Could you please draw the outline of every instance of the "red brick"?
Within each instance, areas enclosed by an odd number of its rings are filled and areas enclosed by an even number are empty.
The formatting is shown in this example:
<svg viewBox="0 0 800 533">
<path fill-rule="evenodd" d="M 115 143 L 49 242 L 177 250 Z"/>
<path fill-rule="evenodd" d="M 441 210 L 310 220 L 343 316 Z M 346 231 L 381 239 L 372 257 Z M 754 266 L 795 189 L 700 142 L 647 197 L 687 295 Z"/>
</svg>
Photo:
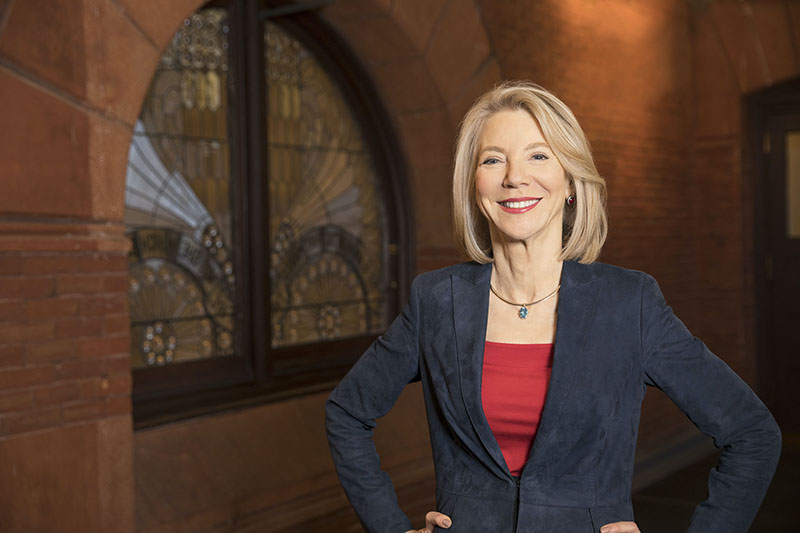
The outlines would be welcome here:
<svg viewBox="0 0 800 533">
<path fill-rule="evenodd" d="M 86 0 L 88 9 L 84 9 L 84 23 L 85 47 L 87 58 L 87 101 L 93 105 L 103 109 L 128 124 L 135 123 L 161 53 L 135 26 L 113 2 L 98 0 Z M 137 65 L 137 75 L 131 75 L 130 65 Z M 174 18 L 171 22 L 177 26 L 183 21 Z"/>
<path fill-rule="evenodd" d="M 127 273 L 128 260 L 126 254 L 87 254 L 78 256 L 78 271 L 85 273 L 94 273 L 109 272 L 114 273 L 119 272 L 123 272 Z"/>
<path fill-rule="evenodd" d="M 328 4 L 321 10 L 326 19 L 335 21 L 354 18 L 363 21 L 364 18 L 369 18 L 386 17 L 388 4 L 392 0 L 384 0 L 380 1 L 370 0 L 350 0 L 343 2 L 332 2 Z"/>
<path fill-rule="evenodd" d="M 448 102 L 448 112 L 451 118 L 452 124 L 459 124 L 464 115 L 478 97 L 503 80 L 499 64 L 494 57 L 491 60 L 484 63 L 479 70 L 476 71 L 470 79 L 466 80 L 460 90 L 458 97 Z"/>
<path fill-rule="evenodd" d="M 24 305 L 21 302 L 13 300 L 7 300 L 3 301 L 0 301 L 0 322 L 16 322 L 24 319 L 24 316 L 21 311 Z"/>
<path fill-rule="evenodd" d="M 128 314 L 122 314 L 120 315 L 112 315 L 106 316 L 103 320 L 103 335 L 107 336 L 120 335 L 130 335 L 130 318 Z"/>
<path fill-rule="evenodd" d="M 124 353 L 128 353 L 130 349 L 130 338 L 127 336 L 119 336 L 117 337 L 109 337 L 93 339 L 78 340 L 76 344 L 77 356 L 84 358 L 112 355 Z"/>
<path fill-rule="evenodd" d="M 82 400 L 90 400 L 105 397 L 109 395 L 110 381 L 107 376 L 101 376 L 77 381 L 77 386 L 79 391 L 79 395 Z"/>
<path fill-rule="evenodd" d="M 452 228 L 452 218 L 446 210 L 436 208 L 442 204 L 440 198 L 447 196 L 450 187 L 448 177 L 451 171 L 451 165 L 441 162 L 429 165 L 415 162 L 411 169 L 412 173 L 411 177 L 415 186 L 415 204 L 420 213 L 426 212 L 425 223 L 419 223 L 417 234 L 417 246 L 424 248 L 442 245 L 441 235 Z"/>
<path fill-rule="evenodd" d="M 126 395 L 124 396 L 120 396 L 108 398 L 107 400 L 105 412 L 106 416 L 130 414 L 132 412 L 130 396 Z"/>
<path fill-rule="evenodd" d="M 59 340 L 30 343 L 26 346 L 26 360 L 30 363 L 38 363 L 55 362 L 64 360 L 74 358 L 76 353 L 74 340 Z"/>
<path fill-rule="evenodd" d="M 97 376 L 103 375 L 106 371 L 106 366 L 104 358 L 89 359 L 73 361 L 67 361 L 56 365 L 56 376 L 60 379 L 74 379 Z"/>
<path fill-rule="evenodd" d="M 9 259 L 15 259 L 11 264 L 18 264 L 17 268 L 9 268 L 8 274 L 23 274 L 27 276 L 37 276 L 51 274 L 80 274 L 106 272 L 117 273 L 127 273 L 126 256 L 118 253 L 110 254 L 84 253 L 34 253 L 28 252 L 16 256 L 5 254 Z M 3 275 L 3 266 L 5 259 L 0 259 L 0 275 Z"/>
<path fill-rule="evenodd" d="M 435 84 L 431 82 L 427 64 L 419 57 L 413 57 L 408 59 L 388 62 L 375 67 L 375 76 L 380 92 L 390 108 L 399 113 L 429 109 L 443 105 L 442 99 Z"/>
<path fill-rule="evenodd" d="M 0 201 L 0 212 L 12 214 L 85 217 L 90 215 L 90 206 L 87 153 L 88 149 L 88 118 L 85 111 L 32 85 L 4 69 L 0 71 L 0 131 L 13 131 L 15 135 L 6 135 L 0 147 L 4 188 Z M 37 34 L 24 27 L 23 32 L 30 37 Z M 41 246 L 35 239 L 27 239 L 32 245 Z M 27 1 L 15 3 L 15 7 L 27 5 Z M 53 246 L 64 246 L 53 239 Z M 10 23 L 2 37 L 7 36 Z M 22 244 L 19 239 L 15 239 L 15 244 Z M 67 65 L 70 70 L 77 66 Z"/>
<path fill-rule="evenodd" d="M 131 241 L 115 231 L 117 228 L 109 228 L 101 231 L 103 238 L 96 238 L 85 235 L 81 232 L 77 235 L 68 235 L 62 232 L 48 234 L 42 233 L 0 234 L 0 252 L 40 252 L 45 251 L 50 252 L 55 251 L 73 253 L 79 251 L 99 251 L 111 253 L 128 253 L 131 247 Z M 85 226 L 77 224 L 72 226 L 81 230 Z M 32 210 L 40 206 L 32 206 L 28 209 Z M 19 209 L 19 204 L 14 208 Z"/>
<path fill-rule="evenodd" d="M 431 37 L 432 31 L 446 2 L 442 0 L 405 0 L 400 2 L 395 2 L 393 9 L 393 17 L 401 27 L 418 51 L 424 51 Z"/>
<path fill-rule="evenodd" d="M 0 393 L 0 412 L 7 412 L 28 409 L 32 406 L 32 395 L 30 391 L 17 391 L 19 392 Z"/>
<path fill-rule="evenodd" d="M 130 373 L 131 369 L 130 354 L 128 354 L 105 358 L 105 367 L 109 375 L 114 375 L 126 373 Z"/>
<path fill-rule="evenodd" d="M 119 314 L 128 312 L 128 299 L 127 293 L 123 295 L 103 296 L 96 296 L 82 300 L 79 304 L 78 313 L 82 316 L 103 316 L 111 314 Z"/>
<path fill-rule="evenodd" d="M 54 379 L 55 375 L 55 369 L 51 366 L 39 366 L 35 367 L 11 368 L 0 369 L 0 390 L 5 389 L 20 388 L 35 385 L 51 383 Z"/>
<path fill-rule="evenodd" d="M 36 254 L 32 253 L 23 255 L 23 272 L 27 275 L 43 275 L 50 274 L 79 272 L 77 257 L 71 254 L 50 254 L 42 253 Z"/>
<path fill-rule="evenodd" d="M 136 0 L 119 0 L 118 3 L 130 17 L 135 20 L 155 43 L 159 50 L 164 47 L 180 27 L 183 20 L 202 5 L 202 0 L 176 0 L 148 5 Z"/>
<path fill-rule="evenodd" d="M 97 400 L 76 402 L 72 402 L 62 405 L 62 417 L 65 422 L 70 422 L 88 420 L 102 418 L 105 412 L 106 402 L 101 399 Z"/>
<path fill-rule="evenodd" d="M 22 274 L 24 272 L 22 267 L 23 259 L 19 255 L 7 253 L 0 254 L 0 276 L 9 276 Z"/>
<path fill-rule="evenodd" d="M 83 9 L 70 0 L 30 0 L 22 2 L 14 2 L 12 10 L 0 40 L 0 51 L 7 57 L 16 63 L 21 64 L 53 84 L 69 92 L 80 99 L 84 98 L 86 81 L 85 50 L 83 38 Z"/>
<path fill-rule="evenodd" d="M 785 3 L 787 14 L 787 22 L 793 30 L 791 33 L 793 37 L 793 50 L 800 50 L 800 32 L 796 31 L 796 28 L 800 28 L 800 5 L 795 2 L 787 2 Z"/>
<path fill-rule="evenodd" d="M 0 346 L 0 367 L 22 366 L 25 362 L 25 347 L 22 345 L 8 345 L 4 344 Z"/>
<path fill-rule="evenodd" d="M 754 38 L 755 30 L 752 18 L 746 14 L 747 6 L 737 3 L 711 3 L 708 8 L 709 14 L 715 22 L 715 28 L 725 47 L 729 62 L 733 67 L 738 80 L 739 88 L 744 91 L 751 91 L 765 86 L 770 83 L 768 66 L 761 50 L 761 43 Z"/>
<path fill-rule="evenodd" d="M 36 430 L 59 426 L 62 422 L 62 418 L 60 409 L 51 407 L 45 409 L 25 412 L 7 416 L 0 417 L 0 435 L 13 435 Z"/>
<path fill-rule="evenodd" d="M 2 277 L 0 280 L 0 298 L 6 299 L 21 298 L 39 298 L 55 296 L 55 280 L 51 278 L 14 278 Z"/>
<path fill-rule="evenodd" d="M 29 301 L 24 304 L 26 318 L 31 321 L 51 320 L 57 318 L 74 316 L 78 313 L 79 305 L 79 300 L 75 298 L 65 298 L 51 298 L 39 300 Z"/>
<path fill-rule="evenodd" d="M 103 278 L 103 293 L 128 293 L 129 285 L 129 279 L 127 272 L 119 275 L 109 275 Z"/>
<path fill-rule="evenodd" d="M 130 371 L 124 374 L 112 375 L 108 376 L 108 384 L 107 393 L 109 396 L 130 395 L 132 388 L 132 377 Z"/>
<path fill-rule="evenodd" d="M 57 292 L 62 295 L 69 294 L 95 294 L 104 292 L 104 278 L 100 276 L 81 274 L 75 275 L 60 275 L 56 278 L 57 282 Z"/>
<path fill-rule="evenodd" d="M 394 61 L 416 56 L 418 53 L 414 46 L 409 40 L 405 33 L 391 17 L 385 16 L 341 18 L 332 21 L 335 27 L 343 34 L 348 36 L 349 43 L 361 59 L 368 64 L 380 64 L 387 61 Z"/>
<path fill-rule="evenodd" d="M 441 19 L 434 29 L 425 56 L 429 65 L 429 70 L 445 101 L 458 97 L 463 84 L 472 77 L 489 55 L 491 50 L 488 36 L 479 11 L 474 2 L 449 2 L 445 7 Z"/>
<path fill-rule="evenodd" d="M 55 321 L 54 338 L 59 339 L 89 337 L 98 337 L 102 335 L 103 329 L 103 323 L 98 317 L 82 318 L 73 318 Z"/>
<path fill-rule="evenodd" d="M 90 162 L 89 173 L 92 184 L 91 192 L 92 212 L 94 217 L 115 222 L 122 222 L 124 209 L 124 195 L 127 160 L 127 154 L 131 141 L 131 129 L 123 124 L 94 115 L 90 120 L 90 147 L 89 156 Z M 122 268 L 119 273 L 127 273 Z M 142 76 L 136 76 L 137 81 Z"/>
<path fill-rule="evenodd" d="M 750 5 L 753 12 L 752 18 L 763 55 L 768 67 L 770 78 L 773 83 L 786 80 L 797 75 L 798 71 L 793 54 L 785 53 L 793 48 L 791 21 L 787 16 L 787 8 L 783 2 L 776 2 L 772 3 L 758 2 Z"/>
<path fill-rule="evenodd" d="M 54 327 L 52 323 L 35 324 L 7 324 L 0 327 L 0 339 L 10 343 L 20 343 L 29 341 L 33 341 L 52 338 Z"/>
<path fill-rule="evenodd" d="M 406 152 L 416 154 L 412 160 L 413 165 L 432 164 L 449 166 L 451 162 L 442 160 L 441 154 L 451 152 L 455 131 L 451 124 L 447 113 L 443 109 L 401 114 L 397 117 L 399 129 L 404 141 Z M 421 194 L 429 194 L 425 186 L 421 190 Z"/>
<path fill-rule="evenodd" d="M 59 404 L 70 401 L 73 401 L 79 398 L 79 387 L 74 383 L 62 383 L 47 387 L 33 389 L 33 395 L 35 404 L 39 407 L 55 404 Z"/>
</svg>

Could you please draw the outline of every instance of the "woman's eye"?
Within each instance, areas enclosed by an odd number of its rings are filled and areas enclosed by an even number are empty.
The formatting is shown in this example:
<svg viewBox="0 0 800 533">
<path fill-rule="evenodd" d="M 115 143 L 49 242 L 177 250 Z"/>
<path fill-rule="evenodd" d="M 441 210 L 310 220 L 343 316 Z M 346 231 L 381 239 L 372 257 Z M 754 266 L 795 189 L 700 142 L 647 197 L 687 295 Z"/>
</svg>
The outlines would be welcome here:
<svg viewBox="0 0 800 533">
<path fill-rule="evenodd" d="M 490 165 L 495 164 L 500 162 L 501 161 L 497 158 L 493 157 L 489 157 L 484 160 L 482 164 L 487 165 L 487 164 Z"/>
<path fill-rule="evenodd" d="M 549 159 L 547 155 L 541 153 L 537 153 L 532 155 L 531 159 L 535 160 L 540 161 L 548 160 Z"/>
</svg>

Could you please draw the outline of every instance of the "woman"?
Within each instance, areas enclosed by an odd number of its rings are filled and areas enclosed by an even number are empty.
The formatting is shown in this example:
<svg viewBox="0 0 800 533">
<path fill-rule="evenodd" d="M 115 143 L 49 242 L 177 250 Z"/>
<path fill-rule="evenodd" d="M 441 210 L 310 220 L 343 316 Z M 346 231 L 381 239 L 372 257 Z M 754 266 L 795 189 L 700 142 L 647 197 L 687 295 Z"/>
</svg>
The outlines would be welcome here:
<svg viewBox="0 0 800 533">
<path fill-rule="evenodd" d="M 415 279 L 407 306 L 383 336 L 372 345 L 332 393 L 327 404 L 327 426 L 332 455 L 348 497 L 367 531 L 401 533 L 413 528 L 399 507 L 389 478 L 382 470 L 371 437 L 376 418 L 387 413 L 407 382 L 422 381 L 436 474 L 438 512 L 428 514 L 426 530 L 448 527 L 452 532 L 637 532 L 631 505 L 631 481 L 641 404 L 646 384 L 661 388 L 723 452 L 718 466 L 709 474 L 709 497 L 696 508 L 689 530 L 705 533 L 747 531 L 773 475 L 780 449 L 780 432 L 772 416 L 747 385 L 687 330 L 667 306 L 654 279 L 646 274 L 594 262 L 606 238 L 605 183 L 595 168 L 587 140 L 571 111 L 552 94 L 528 82 L 505 83 L 482 96 L 465 116 L 458 139 L 454 172 L 454 207 L 457 238 L 473 261 L 424 274 Z"/>
</svg>

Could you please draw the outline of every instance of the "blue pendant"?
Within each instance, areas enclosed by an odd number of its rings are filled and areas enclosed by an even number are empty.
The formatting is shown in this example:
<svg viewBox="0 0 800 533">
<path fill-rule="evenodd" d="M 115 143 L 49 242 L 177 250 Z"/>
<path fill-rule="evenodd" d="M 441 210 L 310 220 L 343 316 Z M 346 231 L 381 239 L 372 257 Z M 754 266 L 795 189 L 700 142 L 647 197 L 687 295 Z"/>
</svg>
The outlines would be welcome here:
<svg viewBox="0 0 800 533">
<path fill-rule="evenodd" d="M 528 315 L 528 309 L 527 309 L 524 304 L 520 309 L 518 313 L 519 318 L 522 319 L 526 319 Z"/>
</svg>

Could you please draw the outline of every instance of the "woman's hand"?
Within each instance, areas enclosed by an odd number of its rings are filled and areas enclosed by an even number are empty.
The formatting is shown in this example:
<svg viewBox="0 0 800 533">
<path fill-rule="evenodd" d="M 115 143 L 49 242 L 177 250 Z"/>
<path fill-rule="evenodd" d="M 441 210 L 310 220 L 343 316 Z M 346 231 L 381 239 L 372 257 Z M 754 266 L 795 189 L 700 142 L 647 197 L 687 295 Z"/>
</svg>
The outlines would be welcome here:
<svg viewBox="0 0 800 533">
<path fill-rule="evenodd" d="M 600 533 L 641 533 L 638 527 L 635 522 L 626 521 L 622 522 L 609 523 L 605 525 L 600 528 Z"/>
<path fill-rule="evenodd" d="M 451 526 L 451 521 L 449 517 L 439 512 L 432 511 L 427 513 L 425 518 L 426 522 L 426 526 L 424 528 L 417 530 L 410 530 L 405 533 L 433 533 L 435 526 L 446 529 Z"/>
<path fill-rule="evenodd" d="M 426 514 L 426 527 L 418 530 L 410 530 L 405 533 L 433 533 L 435 526 L 446 529 L 450 527 L 451 521 L 449 517 L 439 512 L 431 511 Z M 641 533 L 636 523 L 628 521 L 607 524 L 601 527 L 600 533 Z"/>
</svg>

